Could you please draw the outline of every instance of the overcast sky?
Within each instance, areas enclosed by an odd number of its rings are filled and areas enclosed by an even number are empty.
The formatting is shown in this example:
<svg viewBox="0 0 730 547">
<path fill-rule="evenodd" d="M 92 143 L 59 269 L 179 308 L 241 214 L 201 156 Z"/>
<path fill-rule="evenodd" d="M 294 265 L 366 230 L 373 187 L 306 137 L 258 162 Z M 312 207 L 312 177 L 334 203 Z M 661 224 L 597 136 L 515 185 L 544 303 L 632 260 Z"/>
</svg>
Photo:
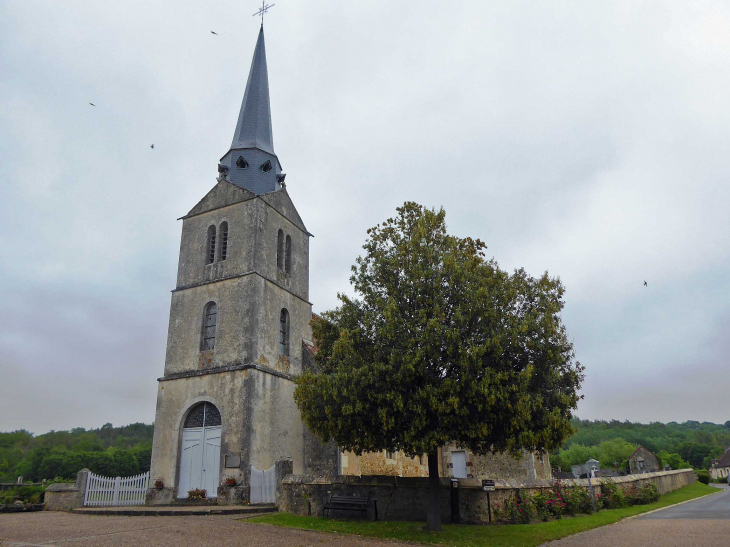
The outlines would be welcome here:
<svg viewBox="0 0 730 547">
<path fill-rule="evenodd" d="M 501 267 L 559 276 L 567 289 L 564 319 L 586 373 L 579 417 L 641 421 L 727 421 L 730 384 L 730 235 L 730 5 L 726 2 L 488 2 L 277 0 L 265 23 L 275 148 L 287 174 L 287 188 L 311 233 L 311 300 L 319 313 L 336 305 L 336 292 L 349 290 L 349 267 L 360 253 L 367 228 L 389 217 L 406 199 L 445 209 L 452 233 L 482 238 Z M 181 224 L 180 220 L 215 183 L 217 161 L 230 145 L 258 31 L 255 0 L 126 0 L 122 2 L 0 0 L 0 431 L 24 428 L 34 432 L 154 420 L 157 380 L 163 371 L 170 296 L 175 283 Z"/>
</svg>

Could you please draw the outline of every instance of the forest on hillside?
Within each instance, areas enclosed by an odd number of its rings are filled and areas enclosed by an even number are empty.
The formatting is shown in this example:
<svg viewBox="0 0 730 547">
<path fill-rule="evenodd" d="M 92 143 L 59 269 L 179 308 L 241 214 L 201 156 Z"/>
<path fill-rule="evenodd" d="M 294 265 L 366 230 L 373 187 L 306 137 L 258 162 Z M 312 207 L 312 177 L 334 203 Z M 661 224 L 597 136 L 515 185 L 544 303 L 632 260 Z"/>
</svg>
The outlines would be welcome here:
<svg viewBox="0 0 730 547">
<path fill-rule="evenodd" d="M 128 476 L 148 471 L 150 466 L 153 425 L 137 423 L 117 428 L 108 423 L 98 429 L 75 428 L 69 431 L 54 431 L 36 436 L 24 430 L 0 434 L 0 482 L 15 482 L 18 476 L 23 476 L 25 481 L 39 481 L 43 479 L 74 478 L 79 470 L 85 467 L 96 473 L 107 476 Z M 573 465 L 583 463 L 590 458 L 597 458 L 603 468 L 619 467 L 626 470 L 628 457 L 640 444 L 658 456 L 661 464 L 674 468 L 693 467 L 697 469 L 708 469 L 711 459 L 719 457 L 730 444 L 730 420 L 723 425 L 696 421 L 644 424 L 618 421 L 582 420 L 577 418 L 572 421 L 575 432 L 561 449 L 551 454 L 550 459 L 553 466 L 568 470 Z"/>
<path fill-rule="evenodd" d="M 77 472 L 84 467 L 104 476 L 128 476 L 146 472 L 150 467 L 153 425 L 137 423 L 115 428 L 110 422 L 97 429 L 75 428 L 69 431 L 54 431 L 36 436 L 24 430 L 0 433 L 0 482 L 15 482 L 20 475 L 25 482 L 59 478 L 75 479 Z"/>
<path fill-rule="evenodd" d="M 625 421 L 582 420 L 576 417 L 572 424 L 575 431 L 562 448 L 551 455 L 551 464 L 568 472 L 572 465 L 581 464 L 591 457 L 598 460 L 603 468 L 611 468 L 628 469 L 628 458 L 639 445 L 645 447 L 657 456 L 662 466 L 668 465 L 674 469 L 689 467 L 697 469 L 708 469 L 712 459 L 718 458 L 730 445 L 730 421 L 720 424 L 694 421 L 644 424 Z"/>
</svg>

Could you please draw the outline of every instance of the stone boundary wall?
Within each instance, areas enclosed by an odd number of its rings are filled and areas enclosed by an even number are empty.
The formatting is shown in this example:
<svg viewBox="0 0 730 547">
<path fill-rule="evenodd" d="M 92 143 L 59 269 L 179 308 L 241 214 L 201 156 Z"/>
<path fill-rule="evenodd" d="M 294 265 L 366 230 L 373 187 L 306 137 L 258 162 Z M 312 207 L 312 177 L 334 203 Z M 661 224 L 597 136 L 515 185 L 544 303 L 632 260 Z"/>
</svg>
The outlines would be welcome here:
<svg viewBox="0 0 730 547">
<path fill-rule="evenodd" d="M 76 483 L 56 483 L 52 484 L 46 489 L 44 497 L 45 506 L 46 510 L 57 511 L 68 511 L 78 507 L 82 507 L 86 490 L 87 477 L 90 472 L 87 468 L 78 472 Z"/>
<path fill-rule="evenodd" d="M 282 481 L 282 494 L 278 501 L 279 510 L 300 515 L 323 516 L 323 508 L 331 495 L 370 498 L 368 513 L 370 519 L 387 520 L 424 521 L 427 513 L 429 495 L 427 478 L 414 477 L 364 476 L 311 477 L 298 475 L 289 475 Z M 480 479 L 459 479 L 458 497 L 461 523 L 484 524 L 488 522 L 487 493 L 482 491 Z M 656 485 L 660 495 L 696 482 L 693 469 L 678 470 L 611 478 L 622 489 L 650 483 Z M 532 495 L 553 485 L 554 481 L 542 480 L 523 483 L 513 480 L 495 480 L 496 490 L 490 494 L 492 506 L 497 502 L 501 505 L 519 489 Z M 440 478 L 440 500 L 441 514 L 444 522 L 451 522 L 451 478 Z M 568 479 L 560 482 L 566 485 L 578 485 L 588 487 L 588 479 Z M 332 512 L 333 517 L 353 517 L 353 512 Z M 592 479 L 595 493 L 600 493 L 600 482 L 607 479 Z"/>
</svg>

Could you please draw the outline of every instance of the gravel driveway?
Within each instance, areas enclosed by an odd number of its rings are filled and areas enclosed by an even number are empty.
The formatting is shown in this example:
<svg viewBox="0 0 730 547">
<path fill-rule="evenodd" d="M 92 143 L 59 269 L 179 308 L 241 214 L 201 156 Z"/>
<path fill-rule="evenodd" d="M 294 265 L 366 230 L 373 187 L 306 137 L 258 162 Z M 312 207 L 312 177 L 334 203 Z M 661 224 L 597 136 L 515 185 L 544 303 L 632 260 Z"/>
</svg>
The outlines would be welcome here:
<svg viewBox="0 0 730 547">
<path fill-rule="evenodd" d="M 402 543 L 377 541 L 350 536 L 295 530 L 265 525 L 248 524 L 238 516 L 145 517 L 96 516 L 51 512 L 0 514 L 0 545 L 44 545 L 127 546 L 140 547 L 148 545 L 178 547 L 189 545 L 222 546 L 321 546 L 328 547 L 351 546 L 375 547 L 389 545 L 403 545 Z"/>
</svg>

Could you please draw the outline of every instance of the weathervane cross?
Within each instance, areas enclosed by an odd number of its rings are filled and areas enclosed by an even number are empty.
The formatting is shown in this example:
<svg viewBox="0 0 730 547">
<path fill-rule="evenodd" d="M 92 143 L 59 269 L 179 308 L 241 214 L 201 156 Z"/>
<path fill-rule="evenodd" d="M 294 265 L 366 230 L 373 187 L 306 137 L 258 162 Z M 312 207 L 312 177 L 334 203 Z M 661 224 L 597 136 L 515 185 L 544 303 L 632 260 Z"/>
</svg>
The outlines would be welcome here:
<svg viewBox="0 0 730 547">
<path fill-rule="evenodd" d="M 252 15 L 255 16 L 261 16 L 261 23 L 263 27 L 263 21 L 264 15 L 269 9 L 275 5 L 276 4 L 270 4 L 270 5 L 265 3 L 265 0 L 262 0 L 262 6 L 257 12 Z"/>
</svg>

